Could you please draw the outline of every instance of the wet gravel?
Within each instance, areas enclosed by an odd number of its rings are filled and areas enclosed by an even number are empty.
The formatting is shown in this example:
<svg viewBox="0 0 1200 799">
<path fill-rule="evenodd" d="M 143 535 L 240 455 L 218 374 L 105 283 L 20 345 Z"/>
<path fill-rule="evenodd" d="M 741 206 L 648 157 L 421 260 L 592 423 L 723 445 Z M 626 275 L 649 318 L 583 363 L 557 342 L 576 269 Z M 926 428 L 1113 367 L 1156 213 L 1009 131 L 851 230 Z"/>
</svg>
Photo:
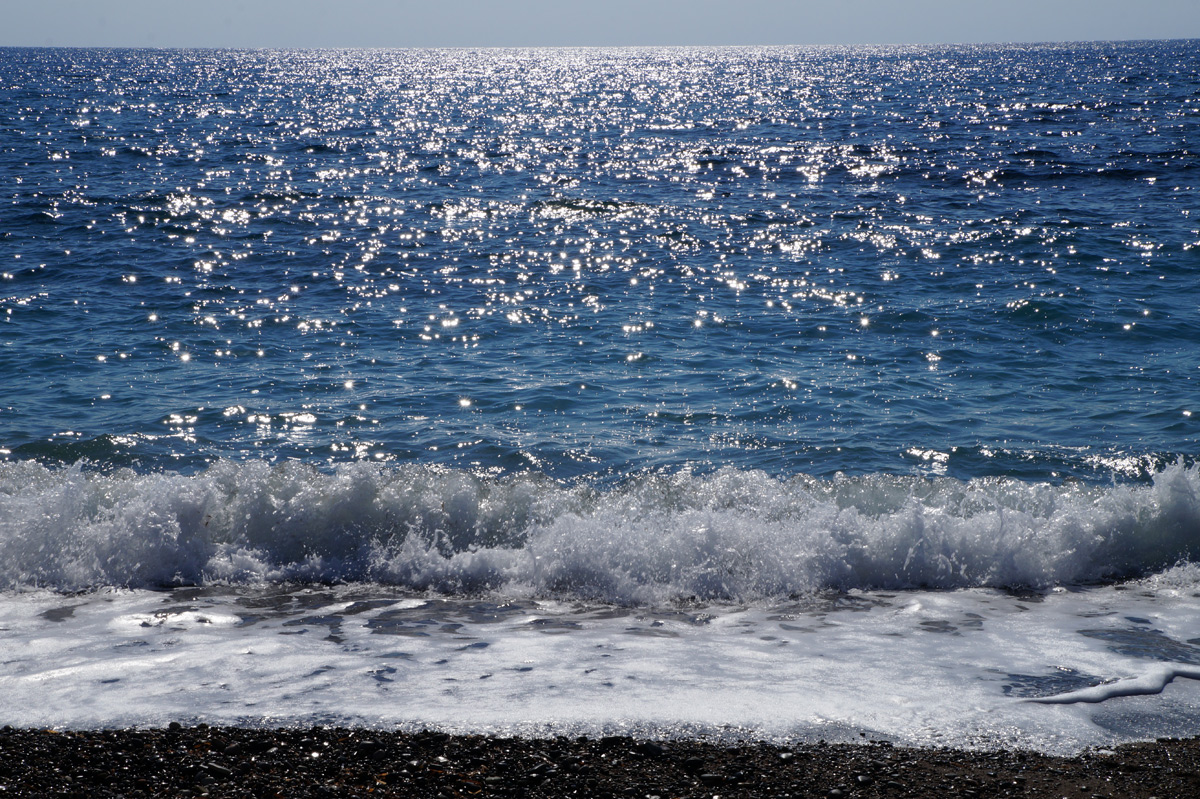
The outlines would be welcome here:
<svg viewBox="0 0 1200 799">
<path fill-rule="evenodd" d="M 1014 751 L 973 752 L 898 748 L 884 742 L 782 746 L 750 742 L 729 744 L 690 740 L 645 741 L 622 737 L 522 739 L 335 728 L 261 729 L 173 726 L 168 729 L 73 731 L 0 729 L 0 797 L 431 797 L 629 797 L 635 799 L 686 797 L 855 797 L 998 797 L 1063 798 L 1200 796 L 1200 738 L 1168 739 L 1061 758 Z"/>
</svg>

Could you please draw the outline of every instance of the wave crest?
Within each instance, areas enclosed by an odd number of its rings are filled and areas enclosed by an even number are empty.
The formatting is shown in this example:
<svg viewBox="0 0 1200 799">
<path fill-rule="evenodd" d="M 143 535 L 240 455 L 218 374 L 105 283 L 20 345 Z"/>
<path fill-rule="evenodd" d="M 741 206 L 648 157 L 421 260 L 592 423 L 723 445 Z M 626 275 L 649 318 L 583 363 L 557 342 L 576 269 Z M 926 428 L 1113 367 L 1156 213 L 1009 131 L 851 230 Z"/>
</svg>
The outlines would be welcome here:
<svg viewBox="0 0 1200 799">
<path fill-rule="evenodd" d="M 703 475 L 686 472 L 634 476 L 615 486 L 558 483 L 536 473 L 492 479 L 454 470 L 350 464 L 326 473 L 301 464 L 222 461 L 201 474 L 92 472 L 78 466 L 56 469 L 27 461 L 0 465 L 0 588 L 78 590 L 109 586 L 145 588 L 185 584 L 366 581 L 448 593 L 491 593 L 637 604 L 685 600 L 753 602 L 826 590 L 1049 586 L 1145 576 L 1188 559 L 1200 536 L 1200 465 L 1167 465 L 1143 485 L 1048 484 L 993 478 L 965 481 L 884 475 L 786 479 L 730 468 Z"/>
</svg>

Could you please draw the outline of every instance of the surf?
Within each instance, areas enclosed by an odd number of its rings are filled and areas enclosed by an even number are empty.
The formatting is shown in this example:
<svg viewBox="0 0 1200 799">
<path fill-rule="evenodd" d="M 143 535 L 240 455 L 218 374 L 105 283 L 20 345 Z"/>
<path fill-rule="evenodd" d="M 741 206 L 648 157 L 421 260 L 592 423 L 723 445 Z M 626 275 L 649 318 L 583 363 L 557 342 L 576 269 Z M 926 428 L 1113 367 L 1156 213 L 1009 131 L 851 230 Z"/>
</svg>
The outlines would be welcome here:
<svg viewBox="0 0 1200 799">
<path fill-rule="evenodd" d="M 1179 462 L 1160 468 L 1147 483 L 1095 485 L 1074 481 L 1057 484 L 994 477 L 965 480 L 881 474 L 826 478 L 773 476 L 761 471 L 725 468 L 704 474 L 684 470 L 631 475 L 613 483 L 555 480 L 535 472 L 498 476 L 433 466 L 351 463 L 324 470 L 303 463 L 223 460 L 195 474 L 46 466 L 32 461 L 0 463 L 0 588 L 75 591 L 104 587 L 151 588 L 220 584 L 373 582 L 407 589 L 454 595 L 579 599 L 630 605 L 685 601 L 767 602 L 826 591 L 978 588 L 1040 588 L 1141 578 L 1189 561 L 1200 538 L 1200 466 Z"/>
</svg>

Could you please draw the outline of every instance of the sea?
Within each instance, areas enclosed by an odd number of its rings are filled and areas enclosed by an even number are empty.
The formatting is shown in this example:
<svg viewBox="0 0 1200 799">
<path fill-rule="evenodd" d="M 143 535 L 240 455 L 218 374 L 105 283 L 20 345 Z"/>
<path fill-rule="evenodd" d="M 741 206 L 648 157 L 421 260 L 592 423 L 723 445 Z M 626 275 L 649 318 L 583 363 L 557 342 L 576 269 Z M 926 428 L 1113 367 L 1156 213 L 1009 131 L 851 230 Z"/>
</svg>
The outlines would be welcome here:
<svg viewBox="0 0 1200 799">
<path fill-rule="evenodd" d="M 1200 40 L 1023 45 L 577 49 L 233 50 L 0 48 L 0 724 L 55 728 L 227 724 L 271 727 L 333 725 L 511 735 L 639 735 L 1027 749 L 1060 754 L 1200 731 Z"/>
</svg>

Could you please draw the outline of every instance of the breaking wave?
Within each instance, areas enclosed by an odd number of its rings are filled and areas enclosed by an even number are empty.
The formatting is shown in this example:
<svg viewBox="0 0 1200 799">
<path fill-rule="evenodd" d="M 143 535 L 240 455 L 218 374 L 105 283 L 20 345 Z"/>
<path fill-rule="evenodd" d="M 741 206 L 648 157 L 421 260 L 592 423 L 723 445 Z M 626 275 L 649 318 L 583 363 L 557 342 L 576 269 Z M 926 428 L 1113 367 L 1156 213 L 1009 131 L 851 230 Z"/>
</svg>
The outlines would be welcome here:
<svg viewBox="0 0 1200 799">
<path fill-rule="evenodd" d="M 547 597 L 633 604 L 686 600 L 756 602 L 827 590 L 992 587 L 1043 587 L 1143 577 L 1189 559 L 1200 540 L 1200 466 L 1179 463 L 1160 469 L 1146 485 L 1033 484 L 1005 478 L 956 479 L 885 475 L 779 479 L 762 472 L 726 469 L 703 475 L 685 472 L 632 476 L 617 485 L 565 484 L 534 473 L 493 479 L 455 470 L 351 464 L 327 473 L 302 464 L 222 461 L 200 474 L 101 472 L 22 461 L 0 464 L 0 589 L 42 588 L 71 591 L 111 586 L 149 588 L 191 584 L 288 582 L 371 582 L 441 593 Z"/>
</svg>

